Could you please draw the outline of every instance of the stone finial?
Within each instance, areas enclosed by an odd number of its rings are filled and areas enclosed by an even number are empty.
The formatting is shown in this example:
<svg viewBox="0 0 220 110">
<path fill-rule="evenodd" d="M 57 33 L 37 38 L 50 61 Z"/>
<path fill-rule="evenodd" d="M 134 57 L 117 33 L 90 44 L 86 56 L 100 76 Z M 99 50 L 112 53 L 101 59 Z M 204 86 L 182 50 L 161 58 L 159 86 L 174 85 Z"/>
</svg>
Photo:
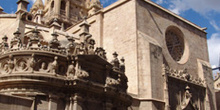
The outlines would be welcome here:
<svg viewBox="0 0 220 110">
<path fill-rule="evenodd" d="M 32 29 L 33 36 L 34 38 L 38 38 L 39 33 L 40 33 L 38 29 L 37 29 L 38 27 L 37 28 L 37 24 L 33 30 Z"/>
<path fill-rule="evenodd" d="M 9 38 L 5 35 L 2 39 L 2 41 L 6 43 L 8 39 Z"/>
<path fill-rule="evenodd" d="M 90 35 L 89 30 L 90 25 L 87 21 L 87 19 L 86 21 L 87 17 L 84 17 L 84 21 L 83 22 L 80 26 L 81 30 L 80 39 L 81 42 L 84 42 L 87 36 Z"/>
<path fill-rule="evenodd" d="M 90 6 L 89 15 L 92 15 L 96 13 L 96 12 L 102 8 L 102 6 L 99 0 L 91 0 Z"/>
<path fill-rule="evenodd" d="M 31 11 L 34 10 L 43 9 L 44 8 L 44 4 L 43 4 L 42 0 L 36 0 L 31 9 Z"/>
<path fill-rule="evenodd" d="M 58 36 L 59 36 L 55 31 L 51 34 L 53 38 L 52 39 L 49 44 L 50 44 L 50 48 L 57 49 L 58 49 L 59 45 L 60 47 L 60 41 L 59 43 Z"/>
<path fill-rule="evenodd" d="M 20 2 L 24 2 L 29 4 L 29 1 L 27 0 L 18 0 L 17 3 L 18 5 Z"/>
<path fill-rule="evenodd" d="M 4 11 L 4 10 L 0 5 L 0 12 Z"/>
<path fill-rule="evenodd" d="M 30 38 L 28 42 L 28 46 L 26 47 L 30 48 L 28 47 L 39 48 L 40 46 L 40 42 L 39 33 L 40 33 L 38 29 L 37 30 L 37 26 L 34 26 L 36 27 L 32 30 L 33 36 L 31 37 Z"/>
<path fill-rule="evenodd" d="M 15 32 L 12 34 L 16 37 L 19 37 L 20 33 L 21 34 L 19 30 L 19 28 L 17 28 L 16 32 Z"/>
<path fill-rule="evenodd" d="M 17 28 L 17 31 L 13 33 L 14 35 L 14 37 L 11 41 L 11 48 L 13 49 L 17 49 L 21 47 L 22 47 L 22 42 L 20 36 L 21 32 L 20 34 L 19 28 Z"/>
<path fill-rule="evenodd" d="M 58 31 L 61 27 L 62 26 L 58 23 L 58 19 L 56 18 L 54 18 L 53 20 L 53 24 L 52 22 L 51 27 L 54 27 L 54 29 L 58 29 Z"/>
<path fill-rule="evenodd" d="M 18 0 L 17 3 L 18 7 L 17 8 L 17 12 L 16 13 L 20 11 L 24 11 L 27 12 L 27 5 L 29 4 L 28 0 Z"/>
<path fill-rule="evenodd" d="M 2 42 L 0 46 L 0 50 L 2 51 L 6 51 L 7 50 L 9 46 L 7 41 L 8 39 L 8 37 L 6 35 L 2 38 Z"/>
</svg>

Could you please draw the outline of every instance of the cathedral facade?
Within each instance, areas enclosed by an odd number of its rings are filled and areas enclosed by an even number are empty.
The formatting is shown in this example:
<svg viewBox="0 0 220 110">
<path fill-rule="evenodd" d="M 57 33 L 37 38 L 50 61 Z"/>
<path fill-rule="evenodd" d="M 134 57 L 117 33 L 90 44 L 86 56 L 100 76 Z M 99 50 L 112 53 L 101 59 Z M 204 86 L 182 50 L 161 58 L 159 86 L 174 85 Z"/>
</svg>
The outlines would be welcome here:
<svg viewBox="0 0 220 110">
<path fill-rule="evenodd" d="M 0 66 L 1 70 L 0 75 L 0 109 L 15 110 L 14 107 L 23 110 L 125 110 L 216 110 L 216 105 L 212 74 L 211 68 L 209 63 L 206 33 L 204 28 L 200 27 L 160 6 L 149 0 L 119 0 L 115 3 L 105 8 L 103 8 L 99 0 L 45 0 L 44 5 L 42 0 L 37 0 L 28 12 L 26 6 L 30 3 L 26 0 L 17 0 L 17 12 L 13 14 L 4 13 L 3 8 L 0 8 L 0 26 L 1 46 Z"/>
</svg>

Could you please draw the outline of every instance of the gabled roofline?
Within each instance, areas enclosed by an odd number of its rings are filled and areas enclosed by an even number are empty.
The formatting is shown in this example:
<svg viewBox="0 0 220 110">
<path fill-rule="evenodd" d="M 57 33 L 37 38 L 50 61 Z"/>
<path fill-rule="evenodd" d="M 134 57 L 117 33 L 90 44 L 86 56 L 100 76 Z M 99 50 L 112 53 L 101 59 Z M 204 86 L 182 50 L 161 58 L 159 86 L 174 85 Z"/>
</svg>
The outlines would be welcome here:
<svg viewBox="0 0 220 110">
<path fill-rule="evenodd" d="M 205 27 L 203 28 L 199 26 L 184 18 L 180 16 L 165 8 L 155 3 L 150 0 L 143 0 L 146 2 L 155 7 L 156 7 L 169 14 L 182 21 L 186 23 L 199 30 L 205 33 L 207 33 L 204 31 L 208 28 Z"/>
<path fill-rule="evenodd" d="M 155 3 L 150 0 L 142 0 L 149 4 L 165 12 L 170 15 L 171 15 L 187 24 L 199 30 L 200 31 L 205 33 L 206 34 L 208 33 L 204 30 L 208 29 L 205 27 L 203 28 L 197 25 L 182 17 L 178 15 L 163 7 Z M 91 16 L 93 16 L 99 13 L 105 13 L 115 8 L 116 8 L 121 5 L 129 1 L 132 1 L 130 0 L 118 0 L 118 1 L 110 5 L 109 6 L 102 9 L 93 15 Z M 67 29 L 66 30 L 66 31 L 70 29 L 76 25 L 81 23 L 81 21 L 76 24 L 72 26 L 71 26 Z M 90 15 L 89 19 L 91 17 Z"/>
</svg>

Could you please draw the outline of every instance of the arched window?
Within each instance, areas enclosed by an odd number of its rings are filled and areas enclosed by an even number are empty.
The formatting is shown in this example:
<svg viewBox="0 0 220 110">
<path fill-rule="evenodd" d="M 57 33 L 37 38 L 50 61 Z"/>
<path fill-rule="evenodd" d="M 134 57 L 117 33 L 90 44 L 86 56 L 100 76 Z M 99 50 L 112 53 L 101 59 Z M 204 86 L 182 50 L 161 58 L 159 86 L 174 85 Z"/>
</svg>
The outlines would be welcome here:
<svg viewBox="0 0 220 110">
<path fill-rule="evenodd" d="M 51 5 L 51 9 L 54 8 L 54 1 L 52 1 Z"/>
<path fill-rule="evenodd" d="M 65 10 L 66 6 L 66 5 L 65 1 L 61 1 L 61 10 Z"/>
<path fill-rule="evenodd" d="M 38 23 L 38 17 L 36 17 L 36 21 L 34 22 Z"/>
</svg>

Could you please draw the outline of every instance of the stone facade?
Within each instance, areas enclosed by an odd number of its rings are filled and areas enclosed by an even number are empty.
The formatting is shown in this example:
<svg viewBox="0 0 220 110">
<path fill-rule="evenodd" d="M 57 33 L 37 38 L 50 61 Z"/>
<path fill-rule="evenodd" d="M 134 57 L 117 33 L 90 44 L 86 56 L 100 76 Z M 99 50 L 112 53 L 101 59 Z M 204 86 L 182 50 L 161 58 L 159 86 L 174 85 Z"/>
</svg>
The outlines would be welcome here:
<svg viewBox="0 0 220 110">
<path fill-rule="evenodd" d="M 2 76 L 3 82 L 10 84 L 16 79 L 31 80 L 27 85 L 21 84 L 20 89 L 16 89 L 15 85 L 11 85 L 15 89 L 2 89 L 4 94 L 16 95 L 34 98 L 35 103 L 42 103 L 33 109 L 57 109 L 61 110 L 65 108 L 69 110 L 92 109 L 105 109 L 112 110 L 116 109 L 143 110 L 216 110 L 216 106 L 212 74 L 209 63 L 207 45 L 206 33 L 204 29 L 180 17 L 156 4 L 151 1 L 145 0 L 120 0 L 106 8 L 102 8 L 98 0 L 87 0 L 83 1 L 75 0 L 46 0 L 44 5 L 41 0 L 36 0 L 29 13 L 26 7 L 28 2 L 25 0 L 19 0 L 17 14 L 0 14 L 0 36 L 3 36 L 2 43 L 2 63 L 7 64 L 6 75 Z M 17 65 L 11 69 L 9 65 Z M 31 84 L 36 84 L 35 88 L 32 88 Z M 28 95 L 32 90 L 34 95 Z M 24 88 L 24 94 L 20 93 Z M 19 94 L 13 93 L 17 90 Z M 15 30 L 19 27 L 19 31 Z M 7 40 L 11 42 L 7 44 Z M 21 55 L 25 56 L 23 59 Z"/>
</svg>

